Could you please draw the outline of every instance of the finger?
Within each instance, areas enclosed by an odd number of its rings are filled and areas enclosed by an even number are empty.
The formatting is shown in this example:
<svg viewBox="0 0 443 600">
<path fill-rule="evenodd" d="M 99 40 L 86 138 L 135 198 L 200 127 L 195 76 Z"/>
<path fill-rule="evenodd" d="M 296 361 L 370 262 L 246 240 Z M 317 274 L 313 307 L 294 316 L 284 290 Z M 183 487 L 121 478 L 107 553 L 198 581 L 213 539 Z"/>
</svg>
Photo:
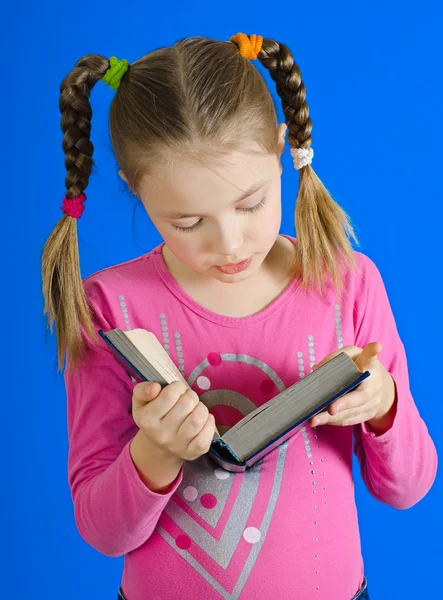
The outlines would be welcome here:
<svg viewBox="0 0 443 600">
<path fill-rule="evenodd" d="M 358 389 L 344 395 L 328 407 L 329 418 L 328 423 L 333 424 L 367 411 L 374 407 L 365 389 Z"/>
<path fill-rule="evenodd" d="M 188 389 L 180 397 L 174 405 L 163 417 L 162 421 L 165 427 L 171 427 L 178 433 L 179 430 L 182 424 L 193 412 L 199 404 L 202 404 L 199 399 L 198 395 L 192 390 Z"/>
<path fill-rule="evenodd" d="M 326 411 L 322 411 L 316 415 L 313 416 L 309 421 L 310 427 L 314 427 L 327 424 L 328 421 L 330 417 L 329 413 Z"/>
<path fill-rule="evenodd" d="M 363 410 L 360 406 L 359 408 L 352 408 L 345 410 L 341 411 L 333 416 L 329 416 L 328 424 L 340 424 L 347 420 L 363 415 L 366 415 L 367 410 L 365 406 Z"/>
<path fill-rule="evenodd" d="M 160 383 L 148 382 L 143 382 L 135 385 L 133 389 L 133 401 L 137 408 L 138 408 L 151 401 L 158 396 L 162 389 Z"/>
<path fill-rule="evenodd" d="M 332 422 L 327 424 L 338 426 L 347 426 L 360 424 L 365 422 L 373 418 L 373 411 L 365 412 L 361 413 L 352 417 L 347 418 L 338 422 Z"/>
<path fill-rule="evenodd" d="M 202 430 L 208 418 L 209 412 L 207 408 L 203 403 L 199 402 L 192 412 L 184 419 L 177 431 L 177 435 L 183 437 L 184 439 L 191 440 Z"/>
<path fill-rule="evenodd" d="M 177 403 L 183 394 L 185 394 L 189 389 L 181 382 L 173 382 L 162 389 L 161 393 L 153 400 L 149 404 L 150 417 L 159 420 L 163 419 Z"/>
<path fill-rule="evenodd" d="M 356 409 L 365 405 L 368 400 L 366 392 L 366 389 L 360 388 L 345 394 L 329 405 L 327 411 L 330 415 L 334 415 L 345 410 L 352 409 Z"/>
<path fill-rule="evenodd" d="M 368 396 L 367 398 L 366 390 L 359 389 L 346 394 L 329 405 L 326 410 L 322 411 L 313 417 L 311 426 L 317 426 L 331 423 L 335 423 L 343 418 L 349 417 L 367 410 Z"/>
<path fill-rule="evenodd" d="M 192 439 L 188 446 L 187 450 L 190 456 L 196 458 L 204 454 L 209 451 L 213 439 L 215 428 L 215 419 L 213 415 L 209 413 L 206 423 L 199 433 Z"/>
</svg>

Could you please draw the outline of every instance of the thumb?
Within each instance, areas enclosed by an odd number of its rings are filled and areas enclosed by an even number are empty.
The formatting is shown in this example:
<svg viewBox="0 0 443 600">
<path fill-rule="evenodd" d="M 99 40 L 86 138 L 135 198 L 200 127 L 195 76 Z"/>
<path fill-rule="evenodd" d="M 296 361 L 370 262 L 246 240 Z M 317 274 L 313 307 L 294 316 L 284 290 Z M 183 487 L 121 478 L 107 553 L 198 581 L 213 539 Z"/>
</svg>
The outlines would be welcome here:
<svg viewBox="0 0 443 600">
<path fill-rule="evenodd" d="M 148 402 L 152 401 L 161 391 L 161 387 L 159 383 L 151 382 L 142 382 L 136 384 L 133 389 L 133 399 L 137 406 L 142 406 Z"/>
<path fill-rule="evenodd" d="M 382 350 L 382 344 L 379 342 L 370 342 L 364 347 L 362 353 L 356 358 L 355 362 L 359 369 L 363 372 L 373 367 L 378 358 L 378 354 L 380 354 Z"/>
<path fill-rule="evenodd" d="M 161 386 L 159 383 L 155 382 L 146 382 L 146 384 L 144 384 L 144 394 L 146 399 L 151 400 L 159 394 L 161 390 Z"/>
</svg>

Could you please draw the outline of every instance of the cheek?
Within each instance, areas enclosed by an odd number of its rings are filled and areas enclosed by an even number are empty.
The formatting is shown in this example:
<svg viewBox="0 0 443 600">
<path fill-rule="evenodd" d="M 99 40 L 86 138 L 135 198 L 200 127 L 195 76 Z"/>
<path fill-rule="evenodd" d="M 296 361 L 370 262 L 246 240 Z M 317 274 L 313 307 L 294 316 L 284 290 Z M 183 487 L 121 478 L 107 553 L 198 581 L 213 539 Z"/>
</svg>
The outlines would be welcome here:
<svg viewBox="0 0 443 600">
<path fill-rule="evenodd" d="M 256 214 L 251 222 L 256 234 L 260 236 L 263 240 L 275 238 L 279 231 L 281 223 L 281 205 L 279 202 L 275 201 L 264 207 L 264 209 L 258 214 Z"/>
<path fill-rule="evenodd" d="M 281 220 L 282 214 L 282 210 L 281 203 L 280 199 L 276 199 L 276 200 L 269 208 L 268 214 L 266 216 L 267 221 L 271 224 L 275 226 L 278 222 L 279 225 Z"/>
<path fill-rule="evenodd" d="M 201 251 L 200 243 L 196 240 L 199 238 L 192 233 L 182 233 L 174 231 L 165 231 L 161 233 L 166 244 L 172 253 L 182 262 L 186 264 L 191 264 L 197 262 Z"/>
</svg>

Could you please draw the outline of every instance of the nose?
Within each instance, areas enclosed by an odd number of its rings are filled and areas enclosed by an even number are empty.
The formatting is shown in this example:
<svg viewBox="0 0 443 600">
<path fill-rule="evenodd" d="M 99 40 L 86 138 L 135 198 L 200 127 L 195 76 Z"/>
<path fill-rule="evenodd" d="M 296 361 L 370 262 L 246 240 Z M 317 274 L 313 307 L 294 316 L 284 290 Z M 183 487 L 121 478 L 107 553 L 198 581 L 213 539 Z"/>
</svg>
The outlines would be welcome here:
<svg viewBox="0 0 443 600">
<path fill-rule="evenodd" d="M 243 235 L 240 226 L 235 219 L 231 219 L 219 226 L 216 239 L 216 243 L 217 251 L 222 255 L 227 257 L 232 261 L 244 257 L 241 257 L 239 252 L 243 245 Z"/>
</svg>

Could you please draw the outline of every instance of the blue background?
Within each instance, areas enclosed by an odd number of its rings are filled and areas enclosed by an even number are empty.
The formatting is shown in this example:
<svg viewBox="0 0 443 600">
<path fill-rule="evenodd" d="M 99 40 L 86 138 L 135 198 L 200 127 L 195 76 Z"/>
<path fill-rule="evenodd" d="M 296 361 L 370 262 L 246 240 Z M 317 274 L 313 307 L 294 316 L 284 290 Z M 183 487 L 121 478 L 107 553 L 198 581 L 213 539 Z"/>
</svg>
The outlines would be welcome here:
<svg viewBox="0 0 443 600">
<path fill-rule="evenodd" d="M 363 251 L 376 262 L 384 278 L 408 357 L 412 393 L 439 451 L 442 447 L 441 421 L 441 348 L 442 203 L 441 180 L 442 156 L 442 9 L 437 2 L 364 2 L 221 3 L 77 2 L 22 3 L 4 7 L 2 45 L 3 180 L 4 184 L 2 230 L 4 288 L 3 355 L 5 391 L 2 402 L 2 499 L 2 595 L 16 599 L 115 599 L 123 561 L 102 556 L 82 541 L 76 530 L 66 472 L 67 450 L 65 399 L 62 377 L 55 372 L 55 341 L 44 332 L 39 259 L 45 240 L 60 217 L 65 175 L 58 104 L 59 84 L 80 57 L 92 53 L 134 60 L 153 49 L 194 34 L 226 40 L 239 31 L 261 34 L 288 44 L 302 70 L 313 126 L 314 168 L 332 194 L 352 218 Z M 439 476 L 426 499 L 407 511 L 398 511 L 377 502 L 368 493 L 355 468 L 356 492 L 366 568 L 372 600 L 429 598 L 441 577 L 442 482 Z M 109 104 L 115 92 L 100 82 L 92 94 L 95 169 L 87 191 L 87 210 L 79 223 L 82 275 L 145 253 L 161 241 L 140 208 L 134 213 L 135 202 L 119 179 L 106 128 Z M 282 232 L 294 234 L 293 213 L 298 178 L 287 151 L 284 157 L 283 192 L 284 216 Z M 267 78 L 274 97 L 276 88 Z"/>
</svg>

